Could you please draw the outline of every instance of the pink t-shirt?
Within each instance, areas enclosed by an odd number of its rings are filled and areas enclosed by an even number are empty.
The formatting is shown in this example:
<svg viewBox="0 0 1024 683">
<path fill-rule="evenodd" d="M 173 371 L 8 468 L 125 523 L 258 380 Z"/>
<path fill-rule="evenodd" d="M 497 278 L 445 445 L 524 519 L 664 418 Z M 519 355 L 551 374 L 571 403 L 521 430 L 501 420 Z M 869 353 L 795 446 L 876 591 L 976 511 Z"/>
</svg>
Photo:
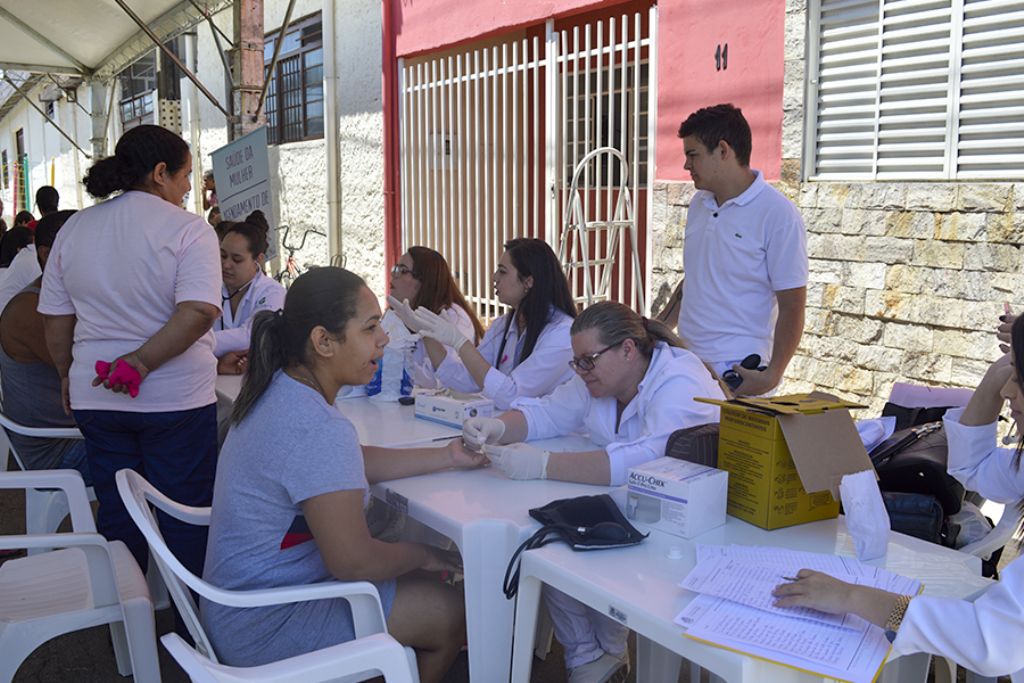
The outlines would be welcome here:
<svg viewBox="0 0 1024 683">
<path fill-rule="evenodd" d="M 165 325 L 180 302 L 197 301 L 221 307 L 221 269 L 216 234 L 203 219 L 149 193 L 132 191 L 81 211 L 70 218 L 58 234 L 46 264 L 38 308 L 45 315 L 76 315 L 70 386 L 72 408 L 140 412 L 164 412 L 195 409 L 215 402 L 216 367 L 213 332 L 208 332 L 184 352 L 147 375 L 136 398 L 93 386 L 95 360 L 110 361 L 139 347 Z"/>
</svg>

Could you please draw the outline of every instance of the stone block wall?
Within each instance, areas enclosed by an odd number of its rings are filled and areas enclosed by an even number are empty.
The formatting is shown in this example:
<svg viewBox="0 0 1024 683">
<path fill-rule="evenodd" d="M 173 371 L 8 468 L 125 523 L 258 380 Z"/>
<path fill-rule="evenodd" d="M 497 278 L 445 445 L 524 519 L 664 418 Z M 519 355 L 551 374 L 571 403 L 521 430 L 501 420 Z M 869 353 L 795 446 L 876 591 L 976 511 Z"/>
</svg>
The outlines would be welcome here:
<svg viewBox="0 0 1024 683">
<path fill-rule="evenodd" d="M 799 207 L 807 224 L 809 265 L 808 304 L 803 340 L 788 370 L 783 391 L 807 391 L 817 388 L 869 403 L 873 411 L 880 408 L 895 381 L 947 386 L 973 387 L 998 353 L 994 332 L 1005 301 L 1018 310 L 1024 302 L 1024 252 L 1024 184 L 930 183 L 828 183 L 779 184 Z M 655 311 L 661 307 L 682 274 L 683 224 L 693 185 L 666 182 L 657 187 L 655 200 L 654 277 Z"/>
<path fill-rule="evenodd" d="M 776 185 L 799 206 L 807 225 L 809 262 L 808 306 L 803 340 L 788 370 L 781 392 L 794 392 L 820 389 L 869 404 L 869 413 L 877 414 L 895 381 L 942 386 L 974 387 L 998 352 L 994 331 L 1006 301 L 1017 310 L 1024 309 L 1024 183 L 935 182 L 804 182 L 801 166 L 803 153 L 806 16 L 806 0 L 787 1 L 782 176 Z M 689 183 L 657 183 L 653 200 L 653 310 L 659 310 L 682 275 L 683 227 L 693 188 Z"/>
</svg>

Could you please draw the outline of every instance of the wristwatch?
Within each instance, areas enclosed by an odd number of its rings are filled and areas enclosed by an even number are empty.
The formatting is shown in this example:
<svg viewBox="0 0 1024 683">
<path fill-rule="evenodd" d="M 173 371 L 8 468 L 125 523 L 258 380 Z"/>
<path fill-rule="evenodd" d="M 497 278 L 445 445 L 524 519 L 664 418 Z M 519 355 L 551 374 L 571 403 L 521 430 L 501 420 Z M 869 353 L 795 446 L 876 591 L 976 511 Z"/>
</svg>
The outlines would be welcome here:
<svg viewBox="0 0 1024 683">
<path fill-rule="evenodd" d="M 906 595 L 899 595 L 883 627 L 887 639 L 890 643 L 894 642 L 899 628 L 904 618 L 912 596 Z"/>
</svg>

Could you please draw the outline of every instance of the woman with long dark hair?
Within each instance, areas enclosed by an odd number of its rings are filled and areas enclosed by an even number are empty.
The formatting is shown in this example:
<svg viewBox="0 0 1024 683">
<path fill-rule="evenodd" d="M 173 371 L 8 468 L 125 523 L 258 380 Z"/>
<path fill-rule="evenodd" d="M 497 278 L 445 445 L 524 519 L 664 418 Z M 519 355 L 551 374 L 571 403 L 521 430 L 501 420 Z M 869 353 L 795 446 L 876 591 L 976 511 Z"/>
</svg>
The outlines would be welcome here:
<svg viewBox="0 0 1024 683">
<path fill-rule="evenodd" d="M 571 371 L 566 364 L 571 357 L 569 330 L 577 311 L 558 258 L 545 241 L 532 238 L 518 238 L 507 242 L 493 278 L 495 292 L 500 302 L 513 310 L 494 321 L 477 348 L 456 326 L 424 307 L 412 311 L 407 307 L 394 307 L 408 327 L 423 335 L 428 356 L 441 385 L 465 392 L 479 392 L 493 400 L 497 408 L 507 410 L 518 396 L 544 396 L 570 377 Z M 455 349 L 455 353 L 446 353 L 445 346 Z"/>
<path fill-rule="evenodd" d="M 987 678 L 1011 674 L 1012 681 L 1024 680 L 1024 562 L 1017 558 L 1000 572 L 1000 580 L 973 602 L 919 596 L 899 595 L 872 588 L 848 584 L 819 572 L 801 569 L 794 580 L 775 588 L 776 604 L 783 607 L 808 607 L 830 613 L 853 613 L 885 629 L 895 651 L 901 654 L 923 652 L 944 657 Z M 1024 315 L 1012 323 L 1008 352 L 990 366 L 966 407 L 948 411 L 942 419 L 948 440 L 948 472 L 970 489 L 989 499 L 1008 504 L 1004 514 L 1013 514 L 1009 506 L 1020 507 L 1024 494 L 1024 472 L 1021 467 L 1024 438 L 1019 436 L 1015 449 L 996 447 L 998 417 L 1005 403 L 1009 405 L 1018 435 L 1024 435 Z"/>
<path fill-rule="evenodd" d="M 373 376 L 388 339 L 380 326 L 381 312 L 375 296 L 358 276 L 342 268 L 322 267 L 303 274 L 289 288 L 282 311 L 257 313 L 253 326 L 248 369 L 232 415 L 232 426 L 221 451 L 212 508 L 209 549 L 203 578 L 221 588 L 245 590 L 314 583 L 330 580 L 375 582 L 392 636 L 416 650 L 421 681 L 428 683 L 442 679 L 466 639 L 462 595 L 436 577 L 411 574 L 417 570 L 437 571 L 454 568 L 448 553 L 417 543 L 383 543 L 370 536 L 364 514 L 370 483 L 457 467 L 475 467 L 483 463 L 482 456 L 465 452 L 454 442 L 440 448 L 396 449 L 360 447 L 355 427 L 333 405 L 341 386 L 366 384 Z M 202 617 L 220 661 L 239 666 L 252 666 L 327 647 L 354 638 L 351 611 L 340 598 L 261 608 L 238 609 L 203 601 Z"/>
<path fill-rule="evenodd" d="M 98 529 L 109 539 L 123 540 L 143 568 L 147 565 L 148 549 L 144 538 L 128 515 L 115 488 L 114 474 L 123 467 L 139 471 L 161 491 L 186 505 L 210 505 L 217 448 L 214 341 L 211 327 L 221 311 L 220 272 L 216 236 L 203 219 L 180 208 L 190 187 L 191 153 L 182 138 L 159 126 L 142 125 L 125 132 L 116 145 L 114 155 L 94 163 L 83 182 L 93 198 L 115 197 L 73 214 L 58 234 L 47 260 L 38 309 L 45 317 L 46 344 L 61 379 L 66 411 L 71 409 L 83 434 L 99 506 Z M 193 572 L 201 571 L 206 545 L 206 529 L 164 518 L 160 525 L 171 551 Z"/>
<path fill-rule="evenodd" d="M 663 456 L 668 438 L 674 430 L 719 421 L 717 406 L 692 400 L 697 397 L 724 398 L 721 386 L 708 368 L 662 323 L 644 318 L 625 305 L 614 302 L 600 302 L 585 309 L 575 320 L 571 329 L 574 358 L 568 362 L 576 374 L 546 397 L 518 400 L 516 408 L 496 418 L 472 418 L 464 423 L 464 439 L 471 447 L 480 446 L 493 464 L 515 479 L 545 478 L 604 485 L 624 485 L 629 468 Z M 563 644 L 570 683 L 591 683 L 626 673 L 626 627 L 557 591 L 545 590 L 545 597 L 558 639 Z M 585 432 L 599 448 L 590 451 L 551 453 L 524 441 Z"/>
<path fill-rule="evenodd" d="M 460 333 L 476 345 L 484 335 L 484 329 L 460 290 L 444 257 L 435 250 L 420 246 L 413 246 L 403 255 L 392 269 L 389 300 L 393 309 L 407 307 L 411 309 L 423 307 L 455 326 Z M 435 388 L 439 386 L 434 373 L 434 368 L 427 355 L 425 342 L 419 341 L 412 350 L 413 381 L 416 386 Z M 450 347 L 444 347 L 445 353 L 456 351 Z"/>
</svg>

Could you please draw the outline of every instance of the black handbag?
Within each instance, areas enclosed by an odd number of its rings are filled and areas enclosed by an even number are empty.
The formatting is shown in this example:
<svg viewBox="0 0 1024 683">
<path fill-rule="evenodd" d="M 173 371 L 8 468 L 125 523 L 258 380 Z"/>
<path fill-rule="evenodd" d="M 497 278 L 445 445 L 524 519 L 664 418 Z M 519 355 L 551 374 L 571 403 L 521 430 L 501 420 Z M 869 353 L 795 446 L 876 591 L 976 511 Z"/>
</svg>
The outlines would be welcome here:
<svg viewBox="0 0 1024 683">
<path fill-rule="evenodd" d="M 948 451 L 946 437 L 941 422 L 933 422 L 898 431 L 872 450 L 869 455 L 879 477 L 879 488 L 884 492 L 914 493 L 935 496 L 946 516 L 959 512 L 964 496 L 964 486 L 947 472 Z"/>
<path fill-rule="evenodd" d="M 607 493 L 554 501 L 542 507 L 529 510 L 529 515 L 544 525 L 516 549 L 508 565 L 503 582 L 503 591 L 508 599 L 514 598 L 518 589 L 520 555 L 526 550 L 541 547 L 553 541 L 560 540 L 566 542 L 575 550 L 594 550 L 629 546 L 639 543 L 649 535 L 641 533 L 625 518 L 612 498 Z"/>
</svg>

